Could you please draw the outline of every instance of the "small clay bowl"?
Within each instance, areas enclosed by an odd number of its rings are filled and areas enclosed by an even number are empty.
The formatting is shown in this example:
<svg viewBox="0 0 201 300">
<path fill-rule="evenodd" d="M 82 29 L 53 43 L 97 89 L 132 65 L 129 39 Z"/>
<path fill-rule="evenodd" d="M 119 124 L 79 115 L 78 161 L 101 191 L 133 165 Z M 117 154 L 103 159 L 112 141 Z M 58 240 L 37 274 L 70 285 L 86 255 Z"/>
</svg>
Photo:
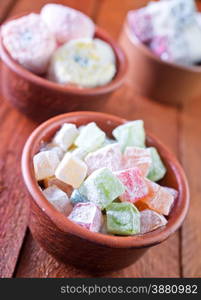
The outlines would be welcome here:
<svg viewBox="0 0 201 300">
<path fill-rule="evenodd" d="M 125 54 L 114 40 L 103 30 L 100 27 L 96 26 L 95 37 L 107 42 L 113 48 L 116 58 L 117 71 L 115 76 L 111 82 L 103 86 L 92 88 L 82 88 L 74 86 L 63 85 L 50 81 L 27 70 L 12 58 L 4 46 L 2 41 L 2 37 L 0 37 L 0 54 L 3 62 L 2 67 L 2 74 L 1 78 L 2 82 L 2 89 L 4 97 L 8 100 L 19 110 L 31 118 L 39 122 L 58 114 L 75 110 L 97 110 L 108 98 L 111 94 L 123 84 L 127 70 L 127 60 Z M 18 16 L 8 20 L 7 22 L 13 19 L 20 17 Z"/>
<path fill-rule="evenodd" d="M 119 43 L 127 54 L 129 61 L 129 70 L 130 78 L 137 92 L 141 95 L 160 102 L 171 105 L 180 106 L 188 100 L 201 95 L 201 66 L 183 66 L 172 63 L 166 62 L 162 60 L 154 54 L 151 51 L 148 47 L 140 42 L 130 31 L 127 21 L 125 21 L 120 37 Z"/>
<path fill-rule="evenodd" d="M 164 227 L 143 235 L 130 236 L 126 237 L 108 235 L 91 232 L 76 224 L 60 213 L 46 200 L 41 191 L 34 176 L 33 163 L 33 156 L 39 151 L 41 143 L 45 141 L 48 142 L 64 122 L 70 122 L 80 126 L 88 123 L 94 121 L 110 136 L 115 127 L 126 122 L 126 120 L 109 114 L 92 112 L 73 112 L 54 117 L 39 126 L 31 135 L 27 141 L 23 151 L 22 160 L 22 170 L 24 181 L 30 195 L 29 199 L 31 203 L 31 213 L 29 226 L 34 237 L 44 249 L 58 260 L 66 264 L 72 264 L 77 267 L 96 272 L 104 272 L 123 268 L 133 263 L 141 257 L 149 248 L 158 244 L 164 241 L 180 227 L 186 215 L 189 204 L 189 191 L 187 181 L 183 170 L 177 160 L 158 139 L 149 134 L 147 137 L 147 145 L 156 147 L 158 150 L 167 168 L 167 173 L 163 181 L 164 185 L 177 189 L 179 194 L 168 220 L 168 224 Z"/>
</svg>

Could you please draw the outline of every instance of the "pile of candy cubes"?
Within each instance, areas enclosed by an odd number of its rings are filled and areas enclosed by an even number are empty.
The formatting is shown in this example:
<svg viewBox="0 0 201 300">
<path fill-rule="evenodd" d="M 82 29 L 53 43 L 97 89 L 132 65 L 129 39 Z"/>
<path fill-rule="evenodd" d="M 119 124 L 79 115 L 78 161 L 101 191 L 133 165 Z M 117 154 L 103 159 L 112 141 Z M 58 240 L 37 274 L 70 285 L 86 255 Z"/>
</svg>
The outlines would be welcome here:
<svg viewBox="0 0 201 300">
<path fill-rule="evenodd" d="M 44 75 L 48 79 L 61 84 L 67 84 L 82 87 L 94 87 L 106 84 L 112 80 L 116 72 L 116 58 L 112 47 L 106 42 L 98 38 L 94 37 L 95 33 L 95 25 L 89 17 L 79 11 L 63 5 L 55 4 L 47 4 L 41 9 L 40 14 L 32 13 L 8 22 L 2 26 L 1 32 L 3 43 L 10 55 L 15 60 L 25 68 L 34 73 L 40 75 Z"/>
<path fill-rule="evenodd" d="M 125 236 L 139 234 L 144 234 L 166 225 L 168 221 L 167 218 L 179 193 L 173 188 L 161 186 L 157 182 L 165 176 L 166 169 L 156 148 L 152 147 L 146 147 L 144 124 L 142 120 L 135 120 L 123 124 L 115 128 L 112 132 L 113 138 L 107 136 L 105 132 L 94 122 L 89 123 L 78 128 L 74 124 L 68 123 L 63 124 L 49 143 L 43 143 L 39 151 L 33 158 L 33 164 L 36 178 L 44 196 L 58 211 L 62 213 L 73 222 L 93 232 Z"/>
<path fill-rule="evenodd" d="M 129 31 L 130 35 L 151 49 L 151 51 L 165 61 L 172 62 L 183 65 L 190 65 L 199 64 L 201 61 L 201 14 L 196 9 L 195 0 L 161 0 L 157 2 L 150 2 L 147 6 L 137 10 L 128 12 L 127 19 Z"/>
</svg>

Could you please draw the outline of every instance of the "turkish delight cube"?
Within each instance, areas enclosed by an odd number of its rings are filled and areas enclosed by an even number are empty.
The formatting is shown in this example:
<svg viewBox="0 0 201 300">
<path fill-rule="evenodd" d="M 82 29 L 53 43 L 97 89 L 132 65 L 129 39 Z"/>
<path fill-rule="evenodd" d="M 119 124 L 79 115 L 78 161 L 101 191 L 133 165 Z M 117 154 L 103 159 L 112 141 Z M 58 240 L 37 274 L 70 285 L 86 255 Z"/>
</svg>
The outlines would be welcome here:
<svg viewBox="0 0 201 300">
<path fill-rule="evenodd" d="M 65 193 L 60 189 L 56 186 L 51 186 L 43 190 L 43 193 L 45 197 L 57 210 L 66 215 L 67 215 L 71 212 L 72 208 L 72 206 L 67 194 Z"/>
<path fill-rule="evenodd" d="M 55 174 L 56 178 L 64 182 L 65 183 L 70 185 L 74 187 L 74 188 L 78 188 L 84 180 L 87 174 L 87 165 L 81 160 L 75 156 L 74 156 L 70 153 L 67 152 L 62 160 L 59 164 L 55 172 Z"/>
<path fill-rule="evenodd" d="M 119 144 L 115 143 L 103 147 L 98 150 L 88 154 L 85 159 L 85 161 L 88 167 L 88 174 L 90 174 L 94 171 L 103 167 L 106 167 L 112 171 L 116 171 L 121 169 L 122 165 L 122 155 L 121 150 Z"/>
<path fill-rule="evenodd" d="M 145 139 L 144 122 L 141 120 L 137 120 L 135 121 L 131 121 L 119 126 L 114 129 L 112 133 L 114 137 L 115 137 L 120 144 L 123 151 L 124 151 L 126 147 L 131 146 L 141 147 L 144 148 L 145 146 Z"/>
<path fill-rule="evenodd" d="M 87 124 L 81 131 L 78 137 L 76 138 L 75 143 L 76 146 L 86 150 L 86 151 L 91 152 L 89 151 L 94 151 L 101 147 L 105 140 L 105 136 L 106 136 L 105 132 L 100 129 L 96 124 L 95 122 L 90 122 L 92 123 Z"/>
<path fill-rule="evenodd" d="M 147 179 L 146 180 L 148 185 L 152 191 L 152 193 L 150 193 L 150 197 L 147 197 L 147 198 L 137 202 L 136 205 L 140 210 L 143 209 L 143 210 L 146 208 L 153 210 L 159 213 L 160 214 L 167 216 L 169 215 L 172 208 L 173 207 L 174 199 L 173 195 L 163 187 Z"/>
<path fill-rule="evenodd" d="M 103 221 L 102 213 L 101 212 L 99 208 L 93 203 L 87 202 L 89 203 L 79 203 L 75 205 L 71 213 L 68 218 L 72 221 L 85 228 L 93 232 L 99 232 L 101 228 Z"/>
<path fill-rule="evenodd" d="M 106 211 L 107 219 L 107 231 L 110 233 L 120 235 L 131 235 L 135 234 L 140 233 L 140 214 L 136 207 L 131 203 L 127 202 L 122 202 L 124 203 L 111 203 L 108 207 Z"/>
<path fill-rule="evenodd" d="M 95 30 L 95 26 L 92 20 L 88 16 L 81 12 L 72 8 L 62 5 L 50 3 L 44 5 L 42 9 L 40 14 L 42 19 L 45 23 L 49 29 L 54 35 L 58 43 L 61 44 L 73 39 L 84 38 L 92 38 L 94 34 Z"/>
<path fill-rule="evenodd" d="M 125 192 L 121 195 L 120 196 L 121 201 L 126 201 L 134 203 L 137 201 L 145 199 L 150 196 L 150 190 L 144 178 L 140 169 L 138 168 L 132 168 L 120 171 L 114 173 L 119 179 L 125 187 Z"/>
<path fill-rule="evenodd" d="M 165 176 L 166 172 L 166 169 L 164 165 L 156 148 L 152 147 L 151 147 L 147 149 L 149 151 L 151 158 L 151 164 L 150 169 L 148 174 L 148 178 L 152 181 L 157 181 L 161 179 Z"/>
<path fill-rule="evenodd" d="M 76 189 L 72 192 L 70 199 L 71 203 L 74 205 L 78 203 L 84 203 L 89 202 L 89 201 L 86 196 L 82 195 L 79 191 L 80 190 Z"/>
<path fill-rule="evenodd" d="M 167 222 L 166 218 L 162 215 L 152 210 L 147 209 L 140 212 L 140 233 L 142 234 L 150 232 L 167 224 Z"/>
<path fill-rule="evenodd" d="M 33 160 L 34 170 L 36 179 L 39 181 L 49 177 L 53 176 L 56 169 L 59 164 L 60 160 L 57 153 L 54 151 L 50 150 L 48 151 L 43 151 L 38 153 L 34 155 Z"/>
<path fill-rule="evenodd" d="M 50 58 L 55 50 L 56 48 L 56 41 L 54 37 L 38 14 L 32 13 L 27 15 L 13 20 L 8 22 L 2 26 L 1 32 L 3 40 L 3 43 L 10 55 L 19 63 L 25 68 L 34 73 L 39 74 L 46 73 Z"/>
<path fill-rule="evenodd" d="M 144 177 L 148 175 L 152 162 L 151 156 L 150 152 L 146 149 L 141 148 L 137 147 L 126 147 L 123 157 L 123 168 L 126 169 L 132 168 L 134 167 L 138 167 L 141 171 Z"/>
<path fill-rule="evenodd" d="M 89 200 L 97 205 L 102 209 L 106 208 L 110 203 L 124 193 L 125 189 L 124 185 L 121 182 L 108 168 L 102 168 L 95 171 L 84 181 L 79 190 L 81 194 L 85 195 Z"/>
<path fill-rule="evenodd" d="M 67 150 L 73 143 L 78 134 L 78 130 L 74 124 L 66 123 L 64 123 L 59 131 L 58 131 L 53 139 L 53 143 L 54 143 L 60 147 L 63 151 L 67 151 Z"/>
</svg>

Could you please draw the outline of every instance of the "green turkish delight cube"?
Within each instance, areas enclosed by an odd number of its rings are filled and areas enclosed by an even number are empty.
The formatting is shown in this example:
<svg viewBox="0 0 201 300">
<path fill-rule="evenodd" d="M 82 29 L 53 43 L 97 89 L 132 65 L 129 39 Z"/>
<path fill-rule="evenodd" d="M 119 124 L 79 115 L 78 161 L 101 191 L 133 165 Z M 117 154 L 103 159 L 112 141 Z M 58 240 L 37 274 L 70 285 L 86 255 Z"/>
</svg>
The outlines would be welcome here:
<svg viewBox="0 0 201 300">
<path fill-rule="evenodd" d="M 141 120 L 137 120 L 135 121 L 131 121 L 119 126 L 114 129 L 112 133 L 113 135 L 120 144 L 122 149 L 122 151 L 124 151 L 126 147 L 131 146 L 140 147 L 144 148 L 145 146 L 145 137 L 144 122 Z"/>
<path fill-rule="evenodd" d="M 152 147 L 148 148 L 150 152 L 151 156 L 151 160 L 152 160 L 151 166 L 147 177 L 152 181 L 157 181 L 163 178 L 166 172 L 166 169 L 164 165 L 156 148 Z"/>
<path fill-rule="evenodd" d="M 80 148 L 85 150 L 88 152 L 94 151 L 101 147 L 103 144 L 105 140 L 106 135 L 104 131 L 103 131 L 97 126 L 95 122 L 91 122 L 85 126 L 80 130 L 80 134 L 78 136 L 75 141 L 75 145 Z"/>
<path fill-rule="evenodd" d="M 137 208 L 131 203 L 127 202 L 122 202 L 124 203 L 112 203 L 108 206 L 106 211 L 107 219 L 107 231 L 110 233 L 120 235 L 131 235 L 136 234 L 140 232 L 140 214 Z"/>
<path fill-rule="evenodd" d="M 101 209 L 105 209 L 110 203 L 121 195 L 125 192 L 125 188 L 124 186 L 118 178 L 107 168 L 102 168 L 93 172 L 83 183 L 80 187 L 79 189 L 80 193 L 88 198 L 90 202 L 92 202 L 99 206 Z"/>
</svg>

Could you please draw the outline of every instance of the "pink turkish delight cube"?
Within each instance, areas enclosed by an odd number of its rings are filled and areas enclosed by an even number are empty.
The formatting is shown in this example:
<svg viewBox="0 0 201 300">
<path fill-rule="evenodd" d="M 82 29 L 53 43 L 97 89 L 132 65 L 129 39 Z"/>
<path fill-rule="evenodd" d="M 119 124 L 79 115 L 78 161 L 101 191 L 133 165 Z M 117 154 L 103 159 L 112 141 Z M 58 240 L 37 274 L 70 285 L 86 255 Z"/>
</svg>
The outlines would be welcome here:
<svg viewBox="0 0 201 300">
<path fill-rule="evenodd" d="M 50 3 L 44 6 L 41 11 L 41 17 L 48 27 L 49 29 L 54 35 L 58 43 L 61 44 L 68 42 L 69 40 L 81 38 L 93 38 L 95 30 L 95 26 L 92 20 L 88 16 L 81 12 L 72 8 L 62 5 Z"/>
<path fill-rule="evenodd" d="M 176 189 L 168 187 L 164 187 L 165 190 L 166 188 L 166 191 L 170 193 L 170 195 L 171 193 L 174 198 L 174 200 L 176 200 L 178 196 L 179 193 L 178 192 Z"/>
<path fill-rule="evenodd" d="M 170 49 L 169 44 L 169 37 L 167 36 L 155 36 L 152 40 L 150 44 L 150 48 L 154 54 L 155 54 L 164 60 L 171 61 L 173 60 Z"/>
<path fill-rule="evenodd" d="M 134 203 L 137 201 L 147 199 L 145 198 L 150 197 L 150 191 L 148 186 L 144 178 L 140 169 L 135 167 L 133 168 L 132 168 L 116 172 L 115 173 L 115 174 L 123 184 L 126 188 L 126 191 L 120 196 L 120 200 L 122 201 L 126 201 Z"/>
<path fill-rule="evenodd" d="M 94 203 L 88 203 L 90 202 L 86 203 L 79 203 L 75 205 L 71 213 L 68 217 L 70 220 L 89 230 L 93 232 L 99 232 L 103 223 L 103 218 L 102 214 L 100 210 Z"/>
<path fill-rule="evenodd" d="M 112 171 L 117 171 L 121 169 L 122 165 L 122 155 L 119 144 L 115 143 L 114 144 L 110 144 L 98 150 L 87 155 L 85 159 L 85 163 L 87 164 L 88 168 L 88 175 L 89 175 L 96 170 L 105 167 L 111 170 Z"/>
<path fill-rule="evenodd" d="M 22 17 L 8 22 L 2 26 L 1 32 L 3 40 L 4 45 L 9 53 L 12 57 L 14 59 L 24 67 L 34 73 L 39 74 L 45 73 L 47 69 L 50 58 L 56 48 L 56 41 L 54 37 L 38 14 L 32 13 Z"/>
<path fill-rule="evenodd" d="M 146 8 L 144 8 L 134 11 L 129 11 L 127 17 L 127 19 L 130 31 L 142 42 L 145 43 L 149 42 L 152 38 L 153 37 L 153 33 L 152 16 L 147 12 Z"/>
<path fill-rule="evenodd" d="M 152 210 L 147 209 L 140 212 L 140 233 L 143 234 L 149 232 L 166 225 L 167 223 L 167 222 L 166 218 L 162 215 Z"/>
</svg>

